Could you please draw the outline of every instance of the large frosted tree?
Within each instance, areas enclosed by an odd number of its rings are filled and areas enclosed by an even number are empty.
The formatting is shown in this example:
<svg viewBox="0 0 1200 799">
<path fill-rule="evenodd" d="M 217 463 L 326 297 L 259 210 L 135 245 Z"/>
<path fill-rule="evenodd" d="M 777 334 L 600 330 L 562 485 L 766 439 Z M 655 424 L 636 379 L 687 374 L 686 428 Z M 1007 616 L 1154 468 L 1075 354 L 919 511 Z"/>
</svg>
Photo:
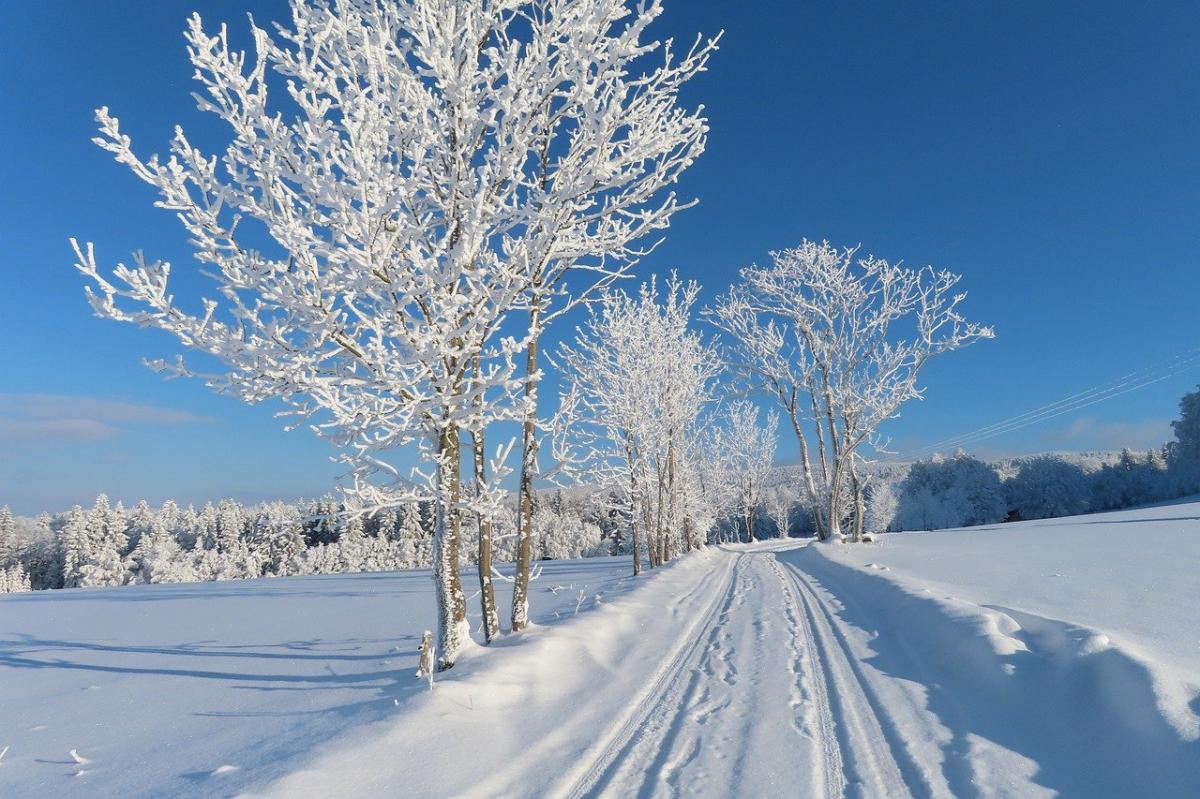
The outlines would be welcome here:
<svg viewBox="0 0 1200 799">
<path fill-rule="evenodd" d="M 460 473 L 462 434 L 482 434 L 490 422 L 518 417 L 524 424 L 523 492 L 528 499 L 535 453 L 537 337 L 550 317 L 586 297 L 592 286 L 619 277 L 643 251 L 633 243 L 664 227 L 681 204 L 672 194 L 658 196 L 702 150 L 704 119 L 674 105 L 679 84 L 703 68 L 713 44 L 703 42 L 679 58 L 668 44 L 643 41 L 645 27 L 662 12 L 657 0 L 630 7 L 622 0 L 324 0 L 292 0 L 291 23 L 272 34 L 252 23 L 253 56 L 232 47 L 224 26 L 210 34 L 195 15 L 185 33 L 199 86 L 197 105 L 226 122 L 232 140 L 218 156 L 202 152 L 177 128 L 169 159 L 140 158 L 108 109 L 99 110 L 100 144 L 160 193 L 158 204 L 179 216 L 201 264 L 216 281 L 215 293 L 189 305 L 175 298 L 168 264 L 141 258 L 105 277 L 89 247 L 77 247 L 79 269 L 94 282 L 93 305 L 100 315 L 162 329 L 225 364 L 225 371 L 204 375 L 210 386 L 251 402 L 278 399 L 339 448 L 354 477 L 348 491 L 360 510 L 376 510 L 424 495 L 435 500 L 434 541 L 442 664 L 449 667 L 470 638 L 459 571 L 459 534 L 470 504 L 494 505 L 495 483 L 464 492 Z M 512 628 L 526 624 L 529 546 L 524 525 Z M 415 475 L 396 465 L 395 450 L 416 446 L 431 468 Z M 528 327 L 505 326 L 505 313 L 522 309 L 530 314 Z M 519 377 L 512 356 L 523 351 L 525 374 Z M 181 361 L 163 370 L 194 375 Z M 565 277 L 583 273 L 580 286 Z"/>
<path fill-rule="evenodd" d="M 699 288 L 694 282 L 686 284 L 671 276 L 661 294 L 655 280 L 644 284 L 635 296 L 618 290 L 607 293 L 571 343 L 560 346 L 557 358 L 564 368 L 564 388 L 556 424 L 556 455 L 561 467 L 625 497 L 635 575 L 640 572 L 642 546 L 652 567 L 669 561 L 675 554 L 699 547 L 711 521 L 697 465 L 703 413 L 710 402 L 719 364 L 714 350 L 688 325 Z"/>
<path fill-rule="evenodd" d="M 511 622 L 514 632 L 528 624 L 528 589 L 533 552 L 532 531 L 539 424 L 537 387 L 541 376 L 539 348 L 543 331 L 556 319 L 581 304 L 597 299 L 655 246 L 675 213 L 689 205 L 669 189 L 704 150 L 708 129 L 702 107 L 688 110 L 679 103 L 680 87 L 704 69 L 717 43 L 698 36 L 687 50 L 677 51 L 672 40 L 655 40 L 647 30 L 663 12 L 662 0 L 516 0 L 506 3 L 502 39 L 514 55 L 506 83 L 518 86 L 522 149 L 514 180 L 527 220 L 510 249 L 510 260 L 521 268 L 525 281 L 524 406 L 522 423 L 515 575 Z M 529 42 L 522 50 L 513 40 Z"/>
<path fill-rule="evenodd" d="M 821 537 L 840 537 L 844 518 L 854 519 L 854 534 L 861 533 L 866 512 L 864 482 L 858 468 L 862 444 L 885 446 L 878 426 L 897 415 L 902 404 L 923 395 L 918 374 L 931 358 L 994 336 L 992 328 L 965 319 L 960 308 L 967 295 L 957 290 L 960 275 L 930 267 L 915 269 L 872 256 L 859 256 L 857 248 L 843 248 L 805 240 L 797 247 L 772 253 L 771 265 L 741 268 L 738 280 L 710 312 L 710 319 L 727 333 L 734 359 L 753 387 L 775 397 L 788 418 L 799 443 L 803 480 Z"/>
<path fill-rule="evenodd" d="M 759 424 L 759 409 L 747 400 L 733 400 L 724 411 L 723 424 L 715 430 L 715 441 L 711 448 L 712 456 L 717 458 L 735 497 L 734 504 L 749 541 L 756 540 L 755 525 L 759 507 L 767 499 L 766 482 L 774 462 L 778 425 L 778 413 L 771 409 L 767 414 L 765 424 Z"/>
</svg>

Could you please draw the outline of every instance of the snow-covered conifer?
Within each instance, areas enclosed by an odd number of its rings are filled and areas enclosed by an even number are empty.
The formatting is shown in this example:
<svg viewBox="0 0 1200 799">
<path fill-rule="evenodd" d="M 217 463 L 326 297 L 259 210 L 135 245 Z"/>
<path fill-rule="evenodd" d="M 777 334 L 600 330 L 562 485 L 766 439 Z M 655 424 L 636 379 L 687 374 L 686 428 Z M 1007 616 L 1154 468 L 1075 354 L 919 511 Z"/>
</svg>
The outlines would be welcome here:
<svg viewBox="0 0 1200 799">
<path fill-rule="evenodd" d="M 15 557 L 17 546 L 15 520 L 9 506 L 0 507 L 0 567 L 5 566 Z"/>
<path fill-rule="evenodd" d="M 61 532 L 63 553 L 63 583 L 66 588 L 77 587 L 82 576 L 82 567 L 86 563 L 90 547 L 88 541 L 88 517 L 79 505 L 75 505 L 68 514 Z"/>
<path fill-rule="evenodd" d="M 128 540 L 125 531 L 126 520 L 123 507 L 119 502 L 116 508 L 110 507 L 107 495 L 102 493 L 98 496 L 93 508 L 87 515 L 85 534 L 86 548 L 79 568 L 78 585 L 82 587 L 117 586 L 126 584 L 130 577 L 128 567 L 123 558 Z"/>
</svg>

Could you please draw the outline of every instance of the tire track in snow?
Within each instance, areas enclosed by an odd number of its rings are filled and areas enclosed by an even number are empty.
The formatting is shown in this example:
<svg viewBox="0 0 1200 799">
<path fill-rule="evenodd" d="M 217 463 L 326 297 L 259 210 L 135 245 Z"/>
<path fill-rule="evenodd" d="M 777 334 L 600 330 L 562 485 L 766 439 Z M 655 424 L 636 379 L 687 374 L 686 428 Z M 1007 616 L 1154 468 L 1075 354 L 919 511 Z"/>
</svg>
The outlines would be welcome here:
<svg viewBox="0 0 1200 799">
<path fill-rule="evenodd" d="M 658 687 L 632 728 L 627 728 L 572 795 L 655 797 L 659 796 L 714 797 L 770 795 L 784 785 L 804 796 L 841 797 L 845 786 L 833 718 L 816 657 L 807 650 L 811 636 L 804 632 L 805 618 L 794 595 L 797 591 L 778 568 L 772 553 L 741 553 L 725 603 L 709 622 L 668 682 Z"/>
<path fill-rule="evenodd" d="M 837 730 L 830 704 L 830 691 L 825 671 L 817 662 L 817 654 L 813 647 L 814 636 L 808 617 L 800 603 L 799 588 L 784 572 L 777 559 L 770 554 L 772 570 L 782 583 L 785 612 L 790 623 L 792 649 L 795 655 L 791 662 L 796 679 L 797 693 L 793 693 L 791 700 L 794 710 L 803 715 L 795 722 L 802 733 L 814 738 L 819 745 L 820 759 L 814 759 L 811 770 L 810 783 L 812 795 L 832 798 L 844 796 L 846 783 L 843 760 L 837 737 Z"/>
<path fill-rule="evenodd" d="M 738 598 L 737 587 L 747 555 L 737 555 L 728 585 L 724 591 L 717 592 L 717 597 L 709 607 L 681 637 L 684 642 L 676 652 L 652 678 L 647 689 L 633 701 L 631 712 L 608 733 L 606 742 L 583 774 L 573 779 L 570 787 L 552 793 L 574 799 L 597 795 L 625 763 L 623 756 L 637 749 L 657 711 L 660 717 L 665 716 L 682 690 L 690 666 Z"/>
<path fill-rule="evenodd" d="M 928 797 L 932 792 L 919 767 L 912 759 L 902 737 L 863 672 L 860 664 L 828 603 L 796 567 L 787 564 L 781 570 L 795 587 L 803 609 L 812 649 L 824 673 L 826 693 L 832 710 L 847 783 L 845 793 L 866 798 L 911 796 Z"/>
<path fill-rule="evenodd" d="M 808 797 L 928 797 L 934 793 L 900 733 L 901 727 L 870 681 L 825 593 L 815 588 L 806 575 L 767 552 L 738 553 L 727 585 L 681 640 L 685 641 L 657 672 L 623 719 L 608 732 L 595 758 L 553 795 L 576 797 L 607 796 L 727 796 L 769 785 L 786 785 Z"/>
</svg>

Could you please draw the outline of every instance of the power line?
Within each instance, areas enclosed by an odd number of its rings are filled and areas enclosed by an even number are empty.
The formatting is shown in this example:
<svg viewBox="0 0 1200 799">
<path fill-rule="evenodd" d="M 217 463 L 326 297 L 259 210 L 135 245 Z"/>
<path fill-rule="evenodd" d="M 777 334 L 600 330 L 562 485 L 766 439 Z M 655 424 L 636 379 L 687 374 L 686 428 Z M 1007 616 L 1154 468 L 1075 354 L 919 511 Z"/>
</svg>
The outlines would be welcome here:
<svg viewBox="0 0 1200 799">
<path fill-rule="evenodd" d="M 1178 354 L 1155 365 L 1136 370 L 1115 379 L 1023 413 L 910 451 L 893 459 L 912 459 L 941 450 L 952 449 L 1014 431 L 1076 411 L 1167 379 L 1200 364 L 1200 346 Z"/>
</svg>

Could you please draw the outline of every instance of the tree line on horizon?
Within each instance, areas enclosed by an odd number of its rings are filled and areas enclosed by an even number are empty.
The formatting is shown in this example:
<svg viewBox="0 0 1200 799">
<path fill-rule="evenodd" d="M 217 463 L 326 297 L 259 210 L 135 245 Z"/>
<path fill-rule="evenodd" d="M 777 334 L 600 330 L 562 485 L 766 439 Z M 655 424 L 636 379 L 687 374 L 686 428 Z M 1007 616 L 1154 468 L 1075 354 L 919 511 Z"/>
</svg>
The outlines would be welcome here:
<svg viewBox="0 0 1200 799">
<path fill-rule="evenodd" d="M 170 499 L 157 509 L 142 500 L 129 509 L 101 494 L 91 509 L 76 506 L 66 513 L 44 514 L 20 524 L 7 506 L 0 507 L 0 594 L 45 589 L 209 581 L 266 577 L 427 569 L 432 567 L 432 510 L 429 503 L 410 503 L 365 517 L 347 516 L 333 498 L 244 505 L 233 500 L 182 507 Z M 1128 450 L 1089 464 L 1054 453 L 1012 459 L 1002 468 L 961 452 L 865 474 L 864 528 L 873 533 L 944 529 L 1052 518 L 1122 509 L 1188 496 L 1200 491 L 1200 387 L 1180 399 L 1180 418 L 1172 423 L 1177 439 L 1141 454 Z M 819 525 L 798 484 L 783 470 L 769 468 L 774 444 L 755 437 L 765 429 L 748 417 L 742 421 L 744 457 L 758 451 L 758 462 L 727 461 L 724 507 L 705 534 L 704 543 L 738 542 L 764 538 L 817 535 Z M 634 550 L 622 497 L 614 489 L 583 491 L 542 490 L 535 494 L 533 552 L 536 560 L 628 555 Z M 516 560 L 516 511 L 511 502 L 494 516 L 495 560 L 502 563 Z M 462 563 L 474 566 L 479 544 L 469 534 L 462 542 Z"/>
</svg>

